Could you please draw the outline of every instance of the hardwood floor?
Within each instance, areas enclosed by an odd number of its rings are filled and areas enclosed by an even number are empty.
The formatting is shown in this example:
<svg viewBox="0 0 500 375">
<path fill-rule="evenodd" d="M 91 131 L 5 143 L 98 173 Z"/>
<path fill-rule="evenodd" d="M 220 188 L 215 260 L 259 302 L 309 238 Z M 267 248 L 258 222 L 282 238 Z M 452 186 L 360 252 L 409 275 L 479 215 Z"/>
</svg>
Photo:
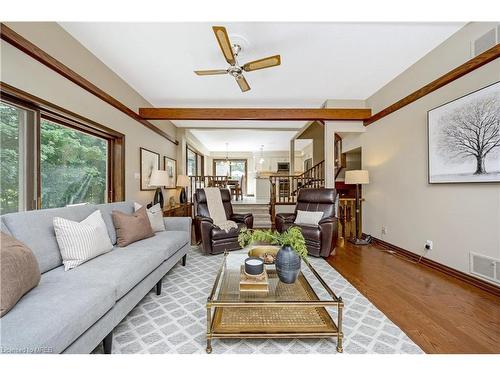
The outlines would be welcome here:
<svg viewBox="0 0 500 375">
<path fill-rule="evenodd" d="M 385 252 L 373 246 L 358 247 L 348 243 L 344 248 L 337 248 L 337 254 L 328 258 L 328 262 L 427 353 L 500 353 L 500 298 L 467 283 L 420 264 L 415 264 Z"/>
</svg>

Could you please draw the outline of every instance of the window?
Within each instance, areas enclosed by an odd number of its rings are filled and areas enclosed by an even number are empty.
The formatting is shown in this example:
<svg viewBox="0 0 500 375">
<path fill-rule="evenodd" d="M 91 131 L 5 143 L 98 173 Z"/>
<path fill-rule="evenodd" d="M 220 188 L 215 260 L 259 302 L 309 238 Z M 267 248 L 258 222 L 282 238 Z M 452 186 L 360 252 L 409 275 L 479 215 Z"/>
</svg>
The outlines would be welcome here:
<svg viewBox="0 0 500 375">
<path fill-rule="evenodd" d="M 107 166 L 108 158 L 108 141 L 104 139 L 64 126 L 42 118 L 40 129 L 40 159 L 41 181 L 41 208 L 48 208 L 61 207 L 66 205 L 86 202 L 98 204 L 107 202 L 108 180 Z"/>
<path fill-rule="evenodd" d="M 186 170 L 188 176 L 201 176 L 204 174 L 203 165 L 204 157 L 200 154 L 189 147 L 187 147 L 186 152 Z"/>
<path fill-rule="evenodd" d="M 27 110 L 1 102 L 0 105 L 0 152 L 1 170 L 0 193 L 0 214 L 21 211 L 25 209 L 25 191 L 24 187 L 25 183 L 24 173 L 25 167 L 25 160 L 24 156 Z"/>
<path fill-rule="evenodd" d="M 190 149 L 188 147 L 187 152 L 187 175 L 189 176 L 193 176 L 197 175 L 197 164 L 196 153 Z"/>
<path fill-rule="evenodd" d="M 125 196 L 124 185 L 124 135 L 90 120 L 49 103 L 3 83 L 1 89 L 2 99 L 0 103 L 0 156 L 1 160 L 0 187 L 0 214 L 33 209 L 61 207 L 66 205 L 87 202 L 96 204 L 123 200 Z"/>
<path fill-rule="evenodd" d="M 213 161 L 214 172 L 215 170 L 215 175 L 220 176 L 227 176 L 231 179 L 240 180 L 242 176 L 246 176 L 247 170 L 247 160 L 241 160 L 229 159 L 227 160 L 217 159 Z"/>
</svg>

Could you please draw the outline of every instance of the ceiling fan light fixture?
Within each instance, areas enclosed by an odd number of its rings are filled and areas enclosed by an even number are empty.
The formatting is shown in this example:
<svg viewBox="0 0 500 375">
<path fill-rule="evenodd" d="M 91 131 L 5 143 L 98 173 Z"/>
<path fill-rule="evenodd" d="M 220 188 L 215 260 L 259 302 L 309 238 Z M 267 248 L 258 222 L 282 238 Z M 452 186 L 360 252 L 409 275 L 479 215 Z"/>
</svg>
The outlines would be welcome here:
<svg viewBox="0 0 500 375">
<path fill-rule="evenodd" d="M 229 73 L 235 78 L 242 92 L 248 91 L 251 89 L 245 78 L 242 74 L 244 71 L 248 72 L 261 69 L 277 66 L 281 64 L 281 59 L 280 55 L 276 55 L 252 61 L 241 66 L 236 59 L 241 51 L 242 47 L 239 43 L 231 43 L 225 27 L 221 26 L 213 26 L 212 28 L 222 53 L 225 59 L 230 65 L 229 69 L 201 70 L 195 71 L 195 74 L 200 76 L 224 74 Z"/>
</svg>

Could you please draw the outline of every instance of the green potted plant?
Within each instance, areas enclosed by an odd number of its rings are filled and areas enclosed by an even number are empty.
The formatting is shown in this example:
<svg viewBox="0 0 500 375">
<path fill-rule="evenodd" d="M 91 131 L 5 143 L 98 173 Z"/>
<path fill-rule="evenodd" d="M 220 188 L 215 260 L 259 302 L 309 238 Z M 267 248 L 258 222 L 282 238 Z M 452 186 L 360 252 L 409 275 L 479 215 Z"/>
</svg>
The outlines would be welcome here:
<svg viewBox="0 0 500 375">
<path fill-rule="evenodd" d="M 277 274 L 280 280 L 285 283 L 294 283 L 297 279 L 300 269 L 302 257 L 305 261 L 308 253 L 303 235 L 299 227 L 291 227 L 282 233 L 276 231 L 266 230 L 253 230 L 245 229 L 241 231 L 238 238 L 240 246 L 244 247 L 254 243 L 267 243 L 280 246 L 280 249 L 277 254 L 275 262 Z"/>
</svg>

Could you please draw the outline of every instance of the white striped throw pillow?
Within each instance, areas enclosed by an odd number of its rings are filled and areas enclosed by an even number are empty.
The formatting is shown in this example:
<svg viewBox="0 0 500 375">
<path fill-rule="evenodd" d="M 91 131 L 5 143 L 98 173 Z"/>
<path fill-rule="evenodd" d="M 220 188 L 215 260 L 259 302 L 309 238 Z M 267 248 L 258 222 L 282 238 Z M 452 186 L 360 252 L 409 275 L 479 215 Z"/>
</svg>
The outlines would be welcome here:
<svg viewBox="0 0 500 375">
<path fill-rule="evenodd" d="M 89 260 L 107 252 L 113 248 L 105 223 L 99 210 L 97 210 L 82 221 L 78 222 L 58 217 L 54 217 L 53 222 L 56 237 L 66 271 L 76 267 Z"/>
</svg>

